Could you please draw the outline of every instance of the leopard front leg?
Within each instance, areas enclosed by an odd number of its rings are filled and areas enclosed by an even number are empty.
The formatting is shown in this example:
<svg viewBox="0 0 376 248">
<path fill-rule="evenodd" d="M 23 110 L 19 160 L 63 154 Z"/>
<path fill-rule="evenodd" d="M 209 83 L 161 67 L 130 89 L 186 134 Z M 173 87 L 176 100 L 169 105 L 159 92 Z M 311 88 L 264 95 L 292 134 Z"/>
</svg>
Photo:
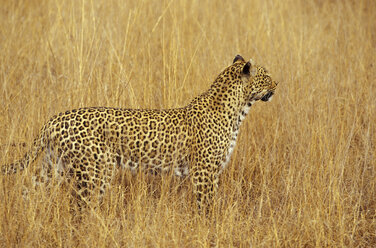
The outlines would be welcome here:
<svg viewBox="0 0 376 248">
<path fill-rule="evenodd" d="M 193 185 L 194 194 L 196 198 L 199 212 L 208 213 L 212 211 L 214 197 L 216 193 L 218 186 L 218 173 L 216 173 L 214 165 L 210 164 L 206 164 L 201 160 L 197 161 L 197 159 L 191 171 L 191 177 Z"/>
</svg>

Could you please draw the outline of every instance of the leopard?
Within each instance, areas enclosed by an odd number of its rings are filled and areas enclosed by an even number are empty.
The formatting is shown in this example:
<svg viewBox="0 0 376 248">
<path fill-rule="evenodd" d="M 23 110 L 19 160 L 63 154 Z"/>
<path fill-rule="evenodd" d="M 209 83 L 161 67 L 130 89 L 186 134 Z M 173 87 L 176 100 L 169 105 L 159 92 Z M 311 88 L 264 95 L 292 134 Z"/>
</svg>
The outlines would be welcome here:
<svg viewBox="0 0 376 248">
<path fill-rule="evenodd" d="M 24 156 L 15 162 L 2 166 L 2 174 L 14 174 L 25 169 L 36 161 L 43 152 L 44 158 L 38 173 L 45 182 L 55 177 L 67 177 L 73 182 L 76 194 L 85 199 L 96 192 L 102 195 L 109 187 L 116 171 L 127 169 L 136 174 L 140 170 L 153 173 L 169 172 L 179 177 L 188 178 L 192 186 L 194 198 L 199 209 L 210 206 L 217 191 L 220 175 L 227 165 L 235 147 L 240 127 L 253 104 L 260 100 L 266 102 L 272 99 L 278 82 L 274 81 L 264 67 L 254 64 L 252 60 L 246 61 L 242 56 L 236 55 L 231 64 L 218 75 L 207 91 L 196 97 L 186 106 L 172 109 L 129 109 L 109 107 L 84 107 L 60 113 L 52 117 L 43 127 Z"/>
</svg>

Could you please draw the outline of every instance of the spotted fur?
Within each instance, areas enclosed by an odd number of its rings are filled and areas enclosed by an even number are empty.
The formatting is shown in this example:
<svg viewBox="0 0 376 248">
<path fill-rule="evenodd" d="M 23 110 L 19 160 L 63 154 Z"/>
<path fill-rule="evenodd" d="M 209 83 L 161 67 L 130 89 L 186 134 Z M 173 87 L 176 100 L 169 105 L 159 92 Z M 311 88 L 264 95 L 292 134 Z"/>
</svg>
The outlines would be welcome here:
<svg viewBox="0 0 376 248">
<path fill-rule="evenodd" d="M 263 67 L 253 65 L 238 55 L 230 66 L 224 69 L 215 80 L 209 90 L 195 98 L 186 106 L 181 108 L 162 110 L 142 110 L 99 107 L 82 108 L 61 113 L 51 118 L 43 127 L 31 148 L 19 161 L 2 167 L 4 173 L 13 173 L 23 170 L 34 161 L 45 150 L 45 160 L 39 174 L 48 180 L 53 176 L 67 176 L 74 181 L 79 196 L 84 197 L 93 193 L 94 189 L 99 189 L 102 194 L 108 186 L 115 172 L 119 168 L 129 169 L 135 172 L 141 169 L 153 172 L 168 171 L 172 170 L 178 176 L 190 176 L 199 207 L 209 205 L 218 185 L 218 177 L 229 161 L 235 146 L 240 126 L 253 103 L 258 100 L 267 101 L 271 99 L 277 85 Z"/>
</svg>

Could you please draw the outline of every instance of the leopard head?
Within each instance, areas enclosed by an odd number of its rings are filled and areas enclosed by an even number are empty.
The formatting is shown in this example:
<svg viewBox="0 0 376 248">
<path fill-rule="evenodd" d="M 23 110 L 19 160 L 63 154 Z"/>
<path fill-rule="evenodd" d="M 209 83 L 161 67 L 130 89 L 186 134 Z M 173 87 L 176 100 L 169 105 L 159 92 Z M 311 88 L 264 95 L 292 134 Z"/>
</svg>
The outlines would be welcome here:
<svg viewBox="0 0 376 248">
<path fill-rule="evenodd" d="M 244 92 L 246 96 L 246 101 L 251 102 L 260 100 L 263 101 L 270 101 L 275 92 L 276 87 L 278 84 L 278 82 L 272 80 L 271 76 L 266 70 L 266 69 L 260 66 L 253 65 L 252 61 L 245 62 L 245 60 L 239 55 L 237 55 L 234 60 L 234 63 L 240 63 L 244 64 L 241 70 L 242 78 L 244 85 Z"/>
</svg>

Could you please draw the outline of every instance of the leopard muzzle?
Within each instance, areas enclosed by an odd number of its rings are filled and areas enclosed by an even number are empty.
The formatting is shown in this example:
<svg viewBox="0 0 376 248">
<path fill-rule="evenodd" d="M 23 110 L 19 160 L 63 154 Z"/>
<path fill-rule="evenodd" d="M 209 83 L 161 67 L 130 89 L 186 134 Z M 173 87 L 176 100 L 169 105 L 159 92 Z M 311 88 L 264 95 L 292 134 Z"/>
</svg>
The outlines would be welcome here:
<svg viewBox="0 0 376 248">
<path fill-rule="evenodd" d="M 274 94 L 274 92 L 272 91 L 270 91 L 266 93 L 261 99 L 261 100 L 265 102 L 270 101 L 272 97 Z"/>
</svg>

